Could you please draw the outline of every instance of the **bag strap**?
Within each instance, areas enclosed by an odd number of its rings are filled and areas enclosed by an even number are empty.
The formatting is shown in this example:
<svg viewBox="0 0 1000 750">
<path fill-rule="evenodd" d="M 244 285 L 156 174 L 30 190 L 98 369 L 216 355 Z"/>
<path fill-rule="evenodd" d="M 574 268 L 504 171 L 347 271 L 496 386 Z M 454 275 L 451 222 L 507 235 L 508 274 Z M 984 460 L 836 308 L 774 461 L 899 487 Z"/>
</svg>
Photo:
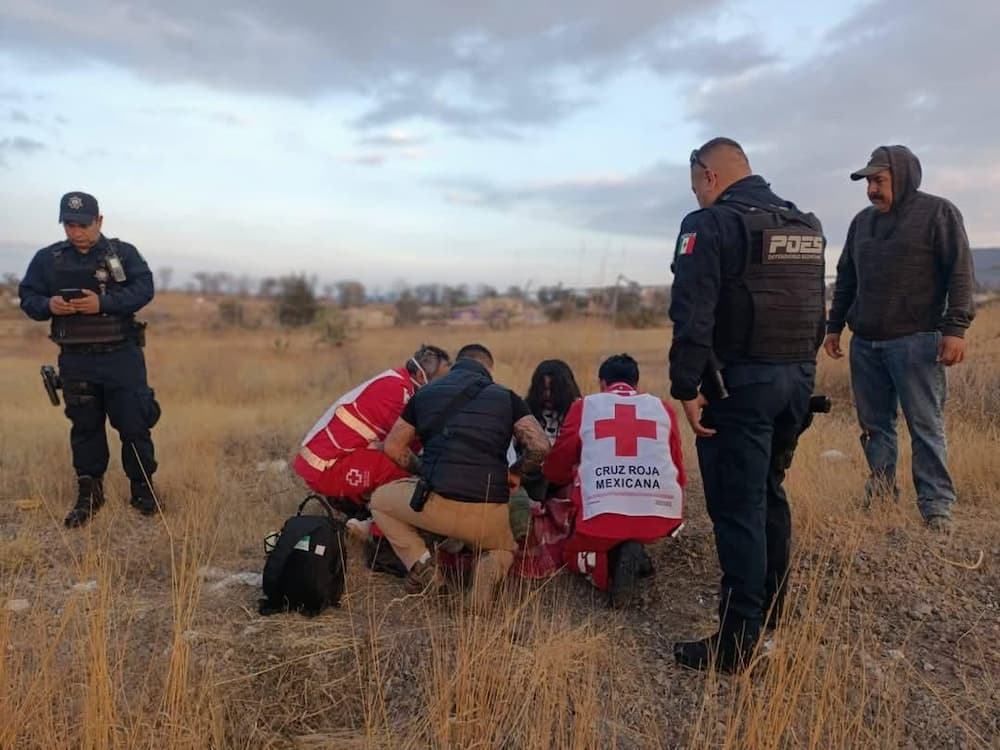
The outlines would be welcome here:
<svg viewBox="0 0 1000 750">
<path fill-rule="evenodd" d="M 487 378 L 481 378 L 470 383 L 451 399 L 428 427 L 427 433 L 438 439 L 445 441 L 435 459 L 430 465 L 423 465 L 422 478 L 430 484 L 437 463 L 447 449 L 451 436 L 446 431 L 447 425 L 458 412 L 470 401 L 479 395 L 492 381 Z"/>
<path fill-rule="evenodd" d="M 333 521 L 337 521 L 341 520 L 337 516 L 334 510 L 326 498 L 318 494 L 313 493 L 306 496 L 306 498 L 298 505 L 297 515 L 301 516 L 305 507 L 311 499 L 317 501 L 322 507 L 328 517 Z"/>
<path fill-rule="evenodd" d="M 427 428 L 426 433 L 433 435 L 440 434 L 454 416 L 470 401 L 474 399 L 483 390 L 493 382 L 486 378 L 481 378 L 470 383 L 452 398 Z"/>
</svg>

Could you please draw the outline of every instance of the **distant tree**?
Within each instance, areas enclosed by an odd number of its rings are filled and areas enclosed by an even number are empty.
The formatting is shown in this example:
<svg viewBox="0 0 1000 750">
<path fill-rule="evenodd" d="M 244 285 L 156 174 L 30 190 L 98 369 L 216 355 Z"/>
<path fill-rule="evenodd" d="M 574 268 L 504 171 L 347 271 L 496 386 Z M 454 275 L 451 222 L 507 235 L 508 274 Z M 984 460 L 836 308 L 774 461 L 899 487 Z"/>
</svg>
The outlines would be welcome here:
<svg viewBox="0 0 1000 750">
<path fill-rule="evenodd" d="M 17 295 L 20 282 L 19 277 L 13 273 L 8 272 L 3 274 L 2 281 L 0 281 L 0 290 L 4 291 L 13 297 Z"/>
<path fill-rule="evenodd" d="M 421 284 L 416 287 L 414 291 L 416 297 L 421 304 L 436 307 L 442 305 L 442 288 L 440 284 Z"/>
<path fill-rule="evenodd" d="M 272 277 L 266 277 L 260 281 L 258 292 L 258 296 L 263 297 L 273 297 L 275 294 L 279 284 L 278 280 Z"/>
<path fill-rule="evenodd" d="M 312 283 L 303 275 L 291 275 L 277 279 L 277 294 L 275 304 L 276 317 L 280 326 L 297 327 L 307 325 L 313 322 L 320 307 L 315 295 Z"/>
<path fill-rule="evenodd" d="M 539 303 L 544 306 L 570 299 L 572 295 L 571 291 L 564 288 L 560 283 L 554 286 L 539 287 L 537 294 Z"/>
<path fill-rule="evenodd" d="M 505 292 L 505 296 L 510 298 L 517 299 L 523 299 L 525 295 L 523 290 L 520 286 L 514 285 L 510 285 Z"/>
<path fill-rule="evenodd" d="M 161 267 L 158 271 L 155 278 L 156 285 L 160 291 L 168 293 L 174 272 L 172 267 Z"/>
<path fill-rule="evenodd" d="M 396 313 L 396 322 L 398 326 L 404 326 L 419 322 L 419 311 L 421 306 L 420 301 L 408 288 L 401 292 L 399 297 L 395 303 Z"/>
<path fill-rule="evenodd" d="M 444 286 L 441 293 L 442 299 L 442 303 L 446 308 L 462 307 L 470 304 L 470 299 L 467 285 L 462 284 L 457 286 Z"/>
<path fill-rule="evenodd" d="M 361 282 L 354 280 L 338 281 L 336 285 L 337 291 L 337 299 L 341 308 L 360 307 L 365 304 L 365 289 Z"/>
<path fill-rule="evenodd" d="M 496 288 L 490 285 L 484 284 L 478 286 L 476 293 L 476 298 L 483 299 L 495 298 L 499 296 L 499 294 Z"/>
<path fill-rule="evenodd" d="M 212 281 L 211 276 L 208 272 L 198 271 L 192 275 L 200 293 L 204 295 L 209 294 Z"/>
<path fill-rule="evenodd" d="M 642 321 L 642 308 L 641 289 L 637 283 L 631 282 L 624 286 L 616 286 L 611 289 L 611 299 L 610 314 L 615 325 L 622 325 L 636 327 L 645 327 L 641 325 L 636 325 Z"/>
</svg>

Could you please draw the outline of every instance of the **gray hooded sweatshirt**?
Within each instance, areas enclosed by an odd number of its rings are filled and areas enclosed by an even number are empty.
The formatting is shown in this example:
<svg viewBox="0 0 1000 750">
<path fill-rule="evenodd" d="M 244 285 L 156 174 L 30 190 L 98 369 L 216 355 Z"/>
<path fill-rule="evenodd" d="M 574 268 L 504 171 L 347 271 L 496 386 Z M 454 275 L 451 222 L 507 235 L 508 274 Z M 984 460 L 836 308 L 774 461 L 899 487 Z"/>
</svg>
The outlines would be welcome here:
<svg viewBox="0 0 1000 750">
<path fill-rule="evenodd" d="M 948 200 L 919 191 L 922 173 L 918 158 L 905 146 L 881 146 L 888 159 L 892 176 L 893 204 L 889 212 L 882 214 L 873 205 L 859 212 L 851 223 L 838 265 L 835 289 L 827 324 L 827 333 L 840 333 L 846 323 L 856 335 L 869 340 L 886 340 L 921 332 L 939 331 L 944 335 L 963 337 L 974 316 L 973 294 L 975 285 L 972 257 L 961 213 Z"/>
</svg>

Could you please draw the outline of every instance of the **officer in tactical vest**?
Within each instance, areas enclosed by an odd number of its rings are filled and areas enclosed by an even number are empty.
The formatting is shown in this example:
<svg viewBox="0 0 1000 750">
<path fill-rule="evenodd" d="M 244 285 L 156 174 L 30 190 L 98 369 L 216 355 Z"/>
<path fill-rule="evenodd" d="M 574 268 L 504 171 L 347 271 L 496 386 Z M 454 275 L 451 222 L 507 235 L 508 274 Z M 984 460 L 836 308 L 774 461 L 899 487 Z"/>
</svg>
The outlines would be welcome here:
<svg viewBox="0 0 1000 750">
<path fill-rule="evenodd" d="M 708 511 L 713 523 L 722 576 L 719 607 L 720 629 L 708 639 L 675 644 L 675 658 L 682 666 L 733 672 L 744 669 L 762 628 L 776 625 L 783 603 L 791 539 L 790 513 L 782 482 L 797 436 L 806 424 L 815 376 L 815 358 L 822 341 L 824 318 L 824 240 L 819 219 L 777 196 L 761 176 L 753 175 L 746 155 L 736 141 L 717 137 L 690 154 L 691 185 L 701 209 L 684 217 L 676 244 L 671 309 L 674 331 L 670 355 L 671 396 L 679 400 L 694 432 Z"/>
<path fill-rule="evenodd" d="M 65 413 L 72 423 L 70 438 L 74 466 L 78 480 L 78 498 L 65 520 L 66 527 L 81 526 L 104 504 L 102 480 L 110 457 L 104 423 L 106 416 L 121 437 L 121 462 L 131 484 L 131 505 L 144 515 L 153 515 L 161 508 L 149 480 L 157 468 L 150 432 L 161 412 L 148 383 L 142 350 L 144 324 L 135 320 L 134 314 L 150 302 L 154 294 L 153 275 L 134 245 L 102 235 L 102 219 L 96 198 L 83 192 L 70 192 L 61 198 L 59 218 L 67 238 L 36 252 L 19 287 L 20 306 L 33 320 L 51 320 L 50 337 L 60 346 L 59 369 L 65 402 Z"/>
</svg>

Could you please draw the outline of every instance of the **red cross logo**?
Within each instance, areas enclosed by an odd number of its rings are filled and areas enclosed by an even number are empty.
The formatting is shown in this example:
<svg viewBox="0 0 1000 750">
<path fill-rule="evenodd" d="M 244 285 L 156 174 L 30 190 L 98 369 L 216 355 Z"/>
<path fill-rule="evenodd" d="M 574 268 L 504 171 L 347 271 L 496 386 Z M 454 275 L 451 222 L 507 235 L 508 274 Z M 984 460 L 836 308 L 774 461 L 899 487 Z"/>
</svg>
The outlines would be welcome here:
<svg viewBox="0 0 1000 750">
<path fill-rule="evenodd" d="M 615 439 L 615 456 L 635 457 L 638 453 L 638 438 L 657 439 L 657 425 L 654 420 L 642 419 L 637 419 L 636 406 L 631 404 L 615 404 L 615 418 L 595 421 L 595 436 L 598 440 L 611 437 Z"/>
</svg>

